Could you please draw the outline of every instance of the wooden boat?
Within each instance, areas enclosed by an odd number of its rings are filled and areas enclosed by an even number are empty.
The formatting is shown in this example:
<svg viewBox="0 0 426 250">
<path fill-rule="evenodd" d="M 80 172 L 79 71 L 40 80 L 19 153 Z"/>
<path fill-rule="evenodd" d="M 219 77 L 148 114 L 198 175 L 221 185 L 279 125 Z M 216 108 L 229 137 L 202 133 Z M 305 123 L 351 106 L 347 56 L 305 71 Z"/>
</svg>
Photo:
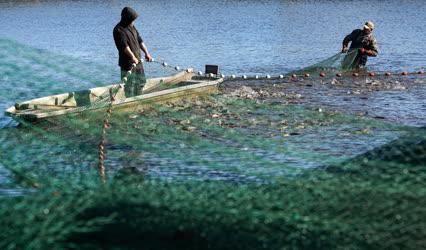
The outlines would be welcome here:
<svg viewBox="0 0 426 250">
<path fill-rule="evenodd" d="M 111 103 L 111 96 L 113 95 L 115 99 L 112 104 L 114 110 L 129 111 L 140 110 L 149 105 L 174 101 L 191 98 L 195 96 L 210 94 L 218 92 L 218 86 L 223 80 L 223 78 L 199 76 L 195 76 L 192 70 L 190 69 L 171 76 L 165 77 L 147 79 L 141 95 L 125 98 L 124 85 L 120 83 L 102 87 L 98 87 L 87 90 L 71 92 L 34 99 L 18 103 L 6 110 L 6 115 L 10 116 L 19 121 L 23 120 L 33 122 L 65 115 L 77 115 L 83 112 L 90 111 L 105 111 Z"/>
</svg>

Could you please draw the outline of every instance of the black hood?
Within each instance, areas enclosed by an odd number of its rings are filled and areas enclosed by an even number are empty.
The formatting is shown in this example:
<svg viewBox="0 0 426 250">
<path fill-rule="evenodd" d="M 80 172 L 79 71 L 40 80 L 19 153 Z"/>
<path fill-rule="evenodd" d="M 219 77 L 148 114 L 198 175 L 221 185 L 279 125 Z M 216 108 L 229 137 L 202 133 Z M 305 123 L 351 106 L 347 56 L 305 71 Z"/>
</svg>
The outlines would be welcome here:
<svg viewBox="0 0 426 250">
<path fill-rule="evenodd" d="M 124 26 L 128 26 L 131 22 L 135 20 L 138 16 L 137 12 L 133 9 L 129 7 L 124 7 L 121 13 L 121 19 L 120 23 Z"/>
</svg>

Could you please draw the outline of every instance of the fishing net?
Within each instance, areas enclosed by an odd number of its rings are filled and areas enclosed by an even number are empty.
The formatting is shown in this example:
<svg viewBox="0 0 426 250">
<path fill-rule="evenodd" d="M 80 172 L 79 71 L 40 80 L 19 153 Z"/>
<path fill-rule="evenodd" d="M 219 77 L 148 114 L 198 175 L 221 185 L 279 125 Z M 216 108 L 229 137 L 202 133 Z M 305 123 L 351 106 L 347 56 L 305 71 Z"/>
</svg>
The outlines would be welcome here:
<svg viewBox="0 0 426 250">
<path fill-rule="evenodd" d="M 303 68 L 303 69 L 291 72 L 288 74 L 300 74 L 309 73 L 330 72 L 335 73 L 344 71 L 356 69 L 358 65 L 359 56 L 357 55 L 359 54 L 357 49 L 353 49 L 344 54 L 340 52 L 332 56 L 312 65 Z"/>
<path fill-rule="evenodd" d="M 113 108 L 106 131 L 105 158 L 106 178 L 102 179 L 98 172 L 99 144 L 103 134 L 102 126 L 106 113 L 84 110 L 77 116 L 61 116 L 35 124 L 21 121 L 20 125 L 5 115 L 0 118 L 0 219 L 0 249 L 91 249 L 95 248 L 118 249 L 364 249 L 423 249 L 426 245 L 426 210 L 423 205 L 426 201 L 425 175 L 426 137 L 425 129 L 351 112 L 343 112 L 325 105 L 301 104 L 297 100 L 304 100 L 289 88 L 300 85 L 314 90 L 318 81 L 296 83 L 278 80 L 261 86 L 237 82 L 224 83 L 219 94 L 203 96 L 162 104 L 153 103 L 145 108 L 118 112 Z M 7 40 L 0 40 L 1 105 L 3 110 L 14 103 L 38 97 L 101 86 L 118 79 L 120 75 L 109 75 L 117 69 L 95 64 L 85 64 L 74 58 L 60 57 Z M 147 73 L 156 65 L 145 64 Z M 345 89 L 342 82 L 336 89 Z M 324 83 L 318 83 L 318 88 L 325 87 Z"/>
</svg>

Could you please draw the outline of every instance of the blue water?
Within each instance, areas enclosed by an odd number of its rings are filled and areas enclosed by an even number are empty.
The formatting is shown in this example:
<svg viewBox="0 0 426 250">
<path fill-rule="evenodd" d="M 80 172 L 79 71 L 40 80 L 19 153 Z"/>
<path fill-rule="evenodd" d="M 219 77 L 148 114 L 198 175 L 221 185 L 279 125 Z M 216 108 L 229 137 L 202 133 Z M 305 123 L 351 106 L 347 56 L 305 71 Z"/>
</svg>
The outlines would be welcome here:
<svg viewBox="0 0 426 250">
<path fill-rule="evenodd" d="M 0 4 L 0 38 L 7 38 L 31 46 L 93 62 L 98 62 L 116 69 L 117 53 L 112 40 L 112 29 L 119 20 L 121 8 L 127 5 L 137 10 L 141 14 L 135 23 L 153 56 L 159 58 L 163 58 L 172 64 L 200 69 L 206 64 L 218 64 L 225 74 L 253 73 L 264 74 L 277 74 L 304 67 L 334 54 L 340 50 L 343 37 L 354 29 L 359 27 L 367 20 L 373 20 L 377 26 L 375 32 L 380 48 L 380 56 L 369 61 L 370 68 L 377 70 L 414 70 L 425 67 L 426 33 L 426 5 L 423 0 L 399 1 L 272 1 L 192 1 L 179 0 L 175 1 L 50 1 L 19 2 L 12 1 Z M 165 73 L 153 66 L 147 73 L 152 75 Z M 111 79 L 118 79 L 118 72 L 111 71 Z"/>
</svg>

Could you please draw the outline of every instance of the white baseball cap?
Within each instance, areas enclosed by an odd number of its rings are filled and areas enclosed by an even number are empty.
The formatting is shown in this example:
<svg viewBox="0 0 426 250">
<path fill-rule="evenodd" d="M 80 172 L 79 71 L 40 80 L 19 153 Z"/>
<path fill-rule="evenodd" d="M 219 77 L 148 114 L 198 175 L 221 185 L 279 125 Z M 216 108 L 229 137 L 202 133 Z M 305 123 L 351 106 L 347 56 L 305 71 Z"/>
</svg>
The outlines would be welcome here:
<svg viewBox="0 0 426 250">
<path fill-rule="evenodd" d="M 367 21 L 364 25 L 363 27 L 366 29 L 368 29 L 373 30 L 374 28 L 374 23 L 371 21 Z"/>
</svg>

